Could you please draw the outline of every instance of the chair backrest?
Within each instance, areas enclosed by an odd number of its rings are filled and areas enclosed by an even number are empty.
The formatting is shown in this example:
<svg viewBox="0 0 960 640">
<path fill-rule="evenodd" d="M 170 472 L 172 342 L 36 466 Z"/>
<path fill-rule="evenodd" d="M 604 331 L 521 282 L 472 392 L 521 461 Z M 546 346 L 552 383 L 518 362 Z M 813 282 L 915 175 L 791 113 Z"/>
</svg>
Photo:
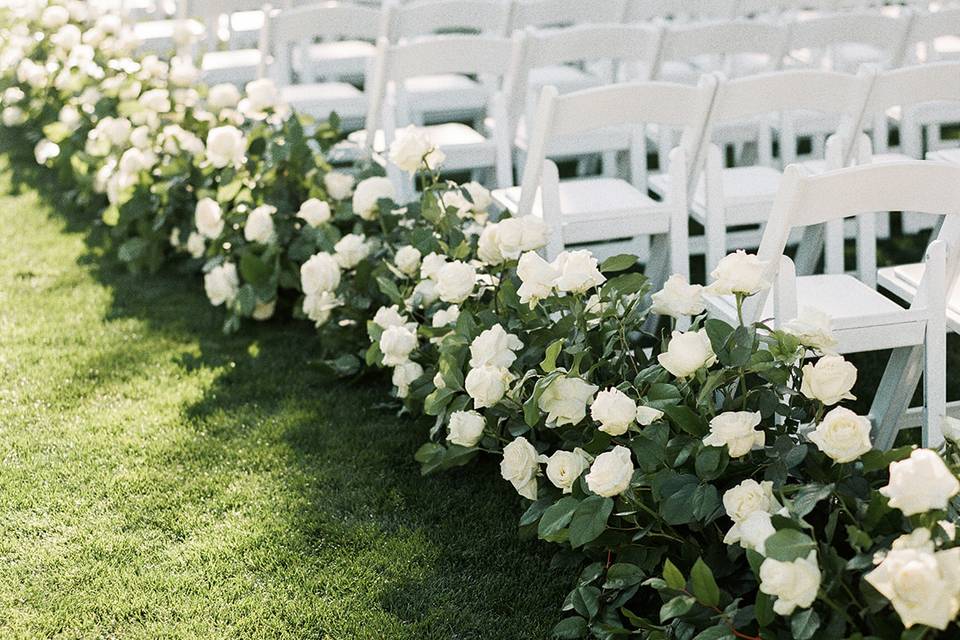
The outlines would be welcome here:
<svg viewBox="0 0 960 640">
<path fill-rule="evenodd" d="M 778 69 L 786 52 L 789 33 L 785 27 L 769 22 L 758 20 L 735 20 L 718 22 L 685 24 L 668 27 L 664 32 L 661 48 L 653 78 L 657 77 L 663 64 L 672 61 L 689 62 L 702 57 L 712 57 L 721 64 L 717 67 L 730 74 L 735 73 L 735 68 L 730 64 L 736 54 L 761 54 L 767 57 L 766 71 Z"/>
<path fill-rule="evenodd" d="M 955 42 L 960 36 L 960 7 L 953 8 L 942 8 L 937 11 L 920 11 L 915 15 L 908 39 L 909 55 L 913 56 L 918 62 L 937 60 L 941 55 L 936 46 L 939 39 L 949 39 Z M 953 51 L 951 57 L 956 57 L 960 51 Z"/>
<path fill-rule="evenodd" d="M 828 63 L 836 67 L 835 61 L 830 58 L 837 46 L 855 44 L 873 47 L 881 52 L 884 59 L 880 61 L 884 66 L 897 67 L 901 62 L 905 53 L 907 39 L 913 17 L 913 13 L 907 12 L 903 16 L 893 17 L 874 12 L 841 12 L 807 19 L 796 20 L 790 23 L 789 52 L 796 52 L 806 50 L 828 54 L 811 61 L 817 66 L 824 66 Z"/>
<path fill-rule="evenodd" d="M 630 22 L 648 21 L 654 19 L 693 20 L 708 20 L 731 19 L 737 16 L 737 0 L 629 0 L 626 8 L 625 21 Z"/>
<path fill-rule="evenodd" d="M 177 3 L 178 17 L 184 18 L 191 17 L 203 20 L 206 23 L 216 20 L 221 16 L 246 11 L 255 11 L 261 9 L 264 4 L 264 0 L 179 0 Z"/>
<path fill-rule="evenodd" d="M 403 86 L 405 80 L 416 77 L 443 74 L 458 74 L 483 76 L 487 79 L 502 79 L 509 66 L 512 43 L 510 38 L 482 35 L 449 35 L 392 44 L 382 37 L 378 40 L 377 54 L 372 75 L 367 93 L 370 97 L 367 119 L 368 145 L 372 143 L 388 91 L 393 90 L 399 107 L 404 105 Z M 495 83 L 490 83 L 494 90 L 501 88 Z"/>
<path fill-rule="evenodd" d="M 386 20 L 387 36 L 392 43 L 401 39 L 440 33 L 463 32 L 504 36 L 508 34 L 508 24 L 510 17 L 510 4 L 505 0 L 416 0 L 403 4 L 395 3 L 386 8 L 388 15 Z"/>
<path fill-rule="evenodd" d="M 354 39 L 376 41 L 379 32 L 380 12 L 376 8 L 333 2 L 276 10 L 267 9 L 264 29 L 260 41 L 261 59 L 272 56 L 271 76 L 282 85 L 290 82 L 294 49 L 299 46 L 308 46 L 316 37 L 329 38 L 348 37 Z"/>
<path fill-rule="evenodd" d="M 610 77 L 602 79 L 608 83 L 616 81 L 621 73 L 629 80 L 646 80 L 655 62 L 660 45 L 661 29 L 648 25 L 592 25 L 584 24 L 562 29 L 537 30 L 529 29 L 515 33 L 510 68 L 505 80 L 504 94 L 511 125 L 515 126 L 525 111 L 531 116 L 539 95 L 531 96 L 530 73 L 537 68 L 563 64 L 606 61 L 611 64 Z M 624 63 L 635 63 L 627 70 Z"/>
<path fill-rule="evenodd" d="M 792 165 L 786 170 L 761 242 L 758 257 L 766 263 L 768 283 L 775 281 L 788 238 L 793 229 L 881 211 L 908 211 L 944 215 L 960 215 L 960 166 L 924 161 L 904 161 L 849 167 L 814 175 L 801 165 Z M 747 322 L 759 321 L 768 293 L 764 292 L 746 300 L 744 317 Z M 946 239 L 951 249 L 956 248 L 956 224 L 941 230 L 941 239 Z"/>
<path fill-rule="evenodd" d="M 951 102 L 960 107 L 960 61 L 916 65 L 876 73 L 861 121 L 857 126 L 857 132 L 872 125 L 874 133 L 875 152 L 886 151 L 887 122 L 886 111 L 893 107 L 901 107 L 901 146 L 903 153 L 919 159 L 923 156 L 921 136 L 907 133 L 914 128 L 910 125 L 913 109 L 925 103 L 942 102 Z"/>
<path fill-rule="evenodd" d="M 623 19 L 626 0 L 512 0 L 511 13 L 509 27 L 510 31 L 532 27 L 570 26 L 575 24 L 620 23 Z"/>
<path fill-rule="evenodd" d="M 706 124 L 716 91 L 716 78 L 708 74 L 698 87 L 673 83 L 653 82 L 625 83 L 583 90 L 560 96 L 553 86 L 543 88 L 530 141 L 527 162 L 523 175 L 519 215 L 528 215 L 532 210 L 537 189 L 540 185 L 547 147 L 551 140 L 606 128 L 628 125 L 642 126 L 652 124 L 683 130 L 680 146 L 686 153 L 688 173 L 697 164 Z"/>
</svg>

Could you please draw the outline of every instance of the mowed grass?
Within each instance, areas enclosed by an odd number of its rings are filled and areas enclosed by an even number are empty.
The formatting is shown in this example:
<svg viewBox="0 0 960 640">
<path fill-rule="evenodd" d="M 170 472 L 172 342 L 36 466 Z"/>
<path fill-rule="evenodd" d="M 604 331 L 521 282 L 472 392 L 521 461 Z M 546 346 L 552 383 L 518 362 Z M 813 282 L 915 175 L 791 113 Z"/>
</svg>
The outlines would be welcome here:
<svg viewBox="0 0 960 640">
<path fill-rule="evenodd" d="M 550 570 L 551 548 L 517 539 L 519 501 L 492 461 L 455 473 L 423 479 L 412 457 L 427 428 L 381 407 L 389 388 L 371 380 L 351 384 L 325 378 L 311 362 L 319 350 L 313 330 L 298 324 L 267 323 L 227 338 L 220 333 L 221 314 L 208 306 L 197 278 L 173 272 L 150 276 L 131 276 L 93 256 L 82 232 L 69 228 L 70 215 L 53 215 L 34 192 L 0 197 L 0 638 L 156 638 L 503 639 L 548 637 L 573 576 L 572 570 Z"/>
</svg>

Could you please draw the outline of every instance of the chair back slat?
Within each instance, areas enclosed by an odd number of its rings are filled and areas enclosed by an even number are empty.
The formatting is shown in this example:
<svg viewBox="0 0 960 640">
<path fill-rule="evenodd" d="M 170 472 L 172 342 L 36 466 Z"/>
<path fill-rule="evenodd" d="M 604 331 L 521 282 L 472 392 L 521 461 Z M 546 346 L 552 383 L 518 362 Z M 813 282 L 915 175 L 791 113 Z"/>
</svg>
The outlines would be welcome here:
<svg viewBox="0 0 960 640">
<path fill-rule="evenodd" d="M 800 110 L 836 114 L 848 113 L 858 118 L 866 92 L 863 82 L 856 76 L 836 72 L 801 69 L 760 74 L 731 80 L 723 82 L 718 92 L 717 102 L 712 118 L 713 123 L 718 124 L 746 119 L 766 113 L 780 113 Z M 863 96 L 858 103 L 858 94 Z"/>
<path fill-rule="evenodd" d="M 506 36 L 510 17 L 510 4 L 502 0 L 418 0 L 410 3 L 392 5 L 389 10 L 391 14 L 388 20 L 390 41 L 418 36 L 457 31 Z"/>
<path fill-rule="evenodd" d="M 448 73 L 467 74 L 486 74 L 502 76 L 509 66 L 512 46 L 510 39 L 504 37 L 486 36 L 456 35 L 425 39 L 390 46 L 387 69 L 387 80 L 396 82 L 413 77 Z"/>
</svg>

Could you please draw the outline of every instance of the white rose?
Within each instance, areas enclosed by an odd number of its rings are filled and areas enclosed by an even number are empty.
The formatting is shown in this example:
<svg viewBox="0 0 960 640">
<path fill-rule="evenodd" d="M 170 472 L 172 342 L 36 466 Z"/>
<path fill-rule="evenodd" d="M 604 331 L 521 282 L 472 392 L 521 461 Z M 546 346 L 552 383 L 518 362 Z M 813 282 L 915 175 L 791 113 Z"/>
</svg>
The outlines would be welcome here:
<svg viewBox="0 0 960 640">
<path fill-rule="evenodd" d="M 99 122 L 96 129 L 105 135 L 113 146 L 121 146 L 127 143 L 132 130 L 132 124 L 125 118 L 120 118 L 106 117 Z"/>
<path fill-rule="evenodd" d="M 742 548 L 755 551 L 765 556 L 765 544 L 768 538 L 777 532 L 772 523 L 772 517 L 770 513 L 763 511 L 756 511 L 745 517 L 742 521 L 736 522 L 726 534 L 723 541 L 726 545 L 738 543 Z"/>
<path fill-rule="evenodd" d="M 202 257 L 206 249 L 205 240 L 203 236 L 196 232 L 191 232 L 189 235 L 185 246 L 186 250 L 192 258 L 198 258 Z"/>
<path fill-rule="evenodd" d="M 329 196 L 335 200 L 340 201 L 347 199 L 353 194 L 354 190 L 355 178 L 351 175 L 347 173 L 335 171 L 331 171 L 324 175 L 324 186 Z"/>
<path fill-rule="evenodd" d="M 424 165 L 431 171 L 436 169 L 444 159 L 444 154 L 434 144 L 425 130 L 414 125 L 410 125 L 398 132 L 389 149 L 389 160 L 404 172 L 415 173 Z"/>
<path fill-rule="evenodd" d="M 461 303 L 469 297 L 473 291 L 477 277 L 474 267 L 461 261 L 454 261 L 444 265 L 437 274 L 436 280 L 438 297 L 444 302 L 457 304 Z"/>
<path fill-rule="evenodd" d="M 420 268 L 421 254 L 419 250 L 412 246 L 407 245 L 399 249 L 396 254 L 394 260 L 395 264 L 400 272 L 408 276 L 413 276 L 417 274 Z"/>
<path fill-rule="evenodd" d="M 224 226 L 224 222 L 220 205 L 210 197 L 206 197 L 199 200 L 196 206 L 195 213 L 195 225 L 200 234 L 210 239 L 216 239 L 222 233 Z"/>
<path fill-rule="evenodd" d="M 426 279 L 417 284 L 410 299 L 422 307 L 427 307 L 434 303 L 437 299 L 436 288 L 436 283 L 430 279 Z"/>
<path fill-rule="evenodd" d="M 261 321 L 269 320 L 274 314 L 276 307 L 276 299 L 266 302 L 257 302 L 251 315 L 254 320 Z"/>
<path fill-rule="evenodd" d="M 261 112 L 275 107 L 277 102 L 278 92 L 276 85 L 270 78 L 263 78 L 246 83 L 245 91 L 249 109 L 255 112 Z"/>
<path fill-rule="evenodd" d="M 339 285 L 341 277 L 339 265 L 334 257 L 327 253 L 322 252 L 314 255 L 303 264 L 300 269 L 301 279 L 301 286 L 304 293 L 308 295 L 335 291 Z"/>
<path fill-rule="evenodd" d="M 463 219 L 469 218 L 475 213 L 483 214 L 487 212 L 493 201 L 489 190 L 475 182 L 470 182 L 460 185 L 450 183 L 450 188 L 443 193 L 442 200 L 444 208 L 455 208 L 458 216 Z M 463 195 L 465 190 L 468 195 Z"/>
<path fill-rule="evenodd" d="M 523 344 L 516 335 L 508 333 L 499 323 L 482 332 L 471 342 L 470 349 L 471 356 L 470 367 L 475 368 L 485 366 L 492 366 L 500 368 L 509 368 L 517 358 L 514 352 L 523 348 Z"/>
<path fill-rule="evenodd" d="M 397 397 L 404 398 L 409 394 L 409 386 L 415 381 L 423 375 L 423 368 L 417 362 L 407 361 L 396 366 L 393 371 L 392 378 L 392 384 L 397 388 Z"/>
<path fill-rule="evenodd" d="M 942 422 L 942 431 L 945 438 L 950 441 L 960 446 L 960 420 L 957 419 L 950 416 L 945 416 Z"/>
<path fill-rule="evenodd" d="M 643 426 L 647 426 L 659 420 L 663 417 L 664 413 L 663 411 L 650 407 L 644 406 L 640 406 L 637 408 L 636 419 L 639 424 Z"/>
<path fill-rule="evenodd" d="M 511 483 L 520 495 L 531 500 L 537 500 L 537 489 L 538 455 L 536 450 L 524 437 L 518 437 L 503 448 L 503 459 L 500 466 L 502 477 Z"/>
<path fill-rule="evenodd" d="M 405 316 L 400 313 L 397 304 L 389 307 L 380 307 L 375 314 L 373 318 L 373 323 L 384 329 L 394 326 L 407 326 L 408 320 Z"/>
<path fill-rule="evenodd" d="M 956 616 L 960 605 L 957 579 L 960 566 L 960 548 L 937 553 L 910 548 L 890 551 L 876 569 L 865 576 L 865 580 L 890 601 L 905 627 L 909 628 L 917 623 L 945 631 Z"/>
<path fill-rule="evenodd" d="M 12 127 L 21 125 L 25 123 L 27 119 L 27 114 L 19 107 L 11 106 L 3 109 L 2 116 L 2 121 L 5 127 Z"/>
<path fill-rule="evenodd" d="M 436 311 L 432 319 L 432 328 L 439 328 L 454 324 L 458 321 L 460 313 L 460 308 L 456 305 L 452 305 L 445 309 L 441 309 Z"/>
<path fill-rule="evenodd" d="M 771 286 L 765 279 L 766 262 L 760 260 L 756 255 L 748 254 L 742 250 L 738 250 L 722 259 L 710 275 L 715 281 L 706 288 L 708 292 L 715 295 L 727 295 L 736 294 L 748 296 L 753 295 Z"/>
<path fill-rule="evenodd" d="M 27 84 L 36 89 L 42 89 L 47 83 L 49 75 L 45 67 L 27 58 L 22 60 L 18 66 L 17 71 L 17 78 L 19 82 Z"/>
<path fill-rule="evenodd" d="M 382 199 L 395 200 L 396 194 L 392 181 L 385 177 L 372 177 L 359 182 L 353 194 L 352 207 L 355 214 L 365 220 L 373 220 L 378 212 L 378 201 Z"/>
<path fill-rule="evenodd" d="M 170 60 L 170 65 L 168 78 L 172 85 L 182 87 L 188 87 L 195 84 L 199 80 L 200 72 L 189 58 L 178 56 Z"/>
<path fill-rule="evenodd" d="M 907 459 L 890 463 L 888 484 L 880 489 L 880 493 L 888 498 L 890 506 L 898 509 L 908 516 L 927 512 L 934 509 L 941 510 L 946 509 L 950 499 L 960 491 L 960 483 L 936 452 L 928 449 L 916 449 Z"/>
<path fill-rule="evenodd" d="M 144 109 L 158 113 L 165 113 L 171 111 L 171 105 L 168 91 L 163 89 L 153 89 L 145 92 L 139 97 L 138 102 Z"/>
<path fill-rule="evenodd" d="M 789 616 L 797 607 L 806 608 L 811 606 L 816 598 L 822 577 L 817 562 L 816 551 L 811 551 L 807 558 L 798 558 L 791 562 L 779 561 L 770 558 L 764 559 L 759 571 L 761 582 L 759 591 L 778 598 L 773 606 L 775 612 L 783 616 Z"/>
<path fill-rule="evenodd" d="M 740 522 L 753 513 L 759 511 L 771 513 L 780 507 L 772 492 L 773 483 L 769 481 L 758 482 L 752 479 L 747 479 L 724 493 L 722 500 L 727 515 L 735 522 Z"/>
<path fill-rule="evenodd" d="M 233 263 L 224 263 L 213 268 L 204 276 L 204 287 L 209 300 L 213 306 L 219 306 L 225 304 L 230 305 L 235 300 L 239 290 L 239 280 L 236 267 Z"/>
<path fill-rule="evenodd" d="M 448 433 L 446 439 L 453 444 L 468 448 L 476 446 L 482 437 L 485 427 L 485 421 L 482 415 L 475 411 L 459 411 L 451 413 L 448 424 Z"/>
<path fill-rule="evenodd" d="M 535 305 L 538 301 L 548 297 L 552 294 L 556 282 L 560 275 L 556 268 L 533 251 L 522 254 L 517 266 L 517 274 L 521 281 L 521 285 L 517 291 L 521 303 Z"/>
<path fill-rule="evenodd" d="M 599 430 L 614 436 L 624 435 L 637 416 L 637 405 L 631 398 L 621 391 L 612 387 L 598 393 L 591 407 L 591 416 L 593 420 L 600 423 Z"/>
<path fill-rule="evenodd" d="M 207 99 L 208 107 L 216 112 L 220 111 L 227 108 L 235 108 L 241 99 L 241 94 L 235 85 L 228 83 L 221 83 L 210 88 Z"/>
<path fill-rule="evenodd" d="M 315 323 L 315 326 L 319 328 L 329 320 L 332 310 L 341 305 L 332 292 L 328 291 L 320 291 L 313 293 L 307 293 L 303 302 L 303 310 L 306 316 Z"/>
<path fill-rule="evenodd" d="M 817 363 L 807 363 L 802 369 L 801 393 L 807 398 L 818 400 L 826 405 L 832 405 L 846 399 L 856 399 L 850 392 L 857 379 L 857 370 L 854 365 L 844 360 L 843 356 L 831 355 L 820 358 Z"/>
<path fill-rule="evenodd" d="M 555 284 L 560 291 L 572 293 L 582 293 L 605 282 L 606 278 L 599 272 L 597 259 L 588 250 L 579 250 L 570 252 L 562 252 L 553 263 L 554 268 L 561 273 Z"/>
<path fill-rule="evenodd" d="M 66 51 L 72 50 L 80 45 L 82 41 L 82 32 L 76 25 L 66 24 L 57 31 L 51 38 L 51 42 L 56 46 Z"/>
<path fill-rule="evenodd" d="M 379 346 L 383 356 L 383 364 L 387 366 L 397 366 L 409 360 L 410 353 L 418 347 L 418 340 L 416 334 L 405 326 L 389 326 L 381 335 Z"/>
<path fill-rule="evenodd" d="M 578 378 L 570 378 L 560 377 L 551 382 L 543 391 L 537 404 L 541 410 L 547 412 L 547 426 L 552 427 L 558 427 L 567 424 L 576 425 L 586 417 L 586 405 L 599 388 Z"/>
<path fill-rule="evenodd" d="M 48 139 L 44 138 L 37 143 L 34 148 L 34 156 L 37 164 L 44 165 L 49 160 L 59 156 L 60 152 L 60 146 Z"/>
<path fill-rule="evenodd" d="M 465 390 L 474 401 L 474 408 L 479 409 L 496 405 L 505 395 L 507 388 L 507 384 L 511 376 L 507 370 L 489 366 L 472 369 L 468 372 L 465 381 Z"/>
<path fill-rule="evenodd" d="M 275 241 L 275 229 L 273 220 L 273 216 L 276 212 L 276 208 L 269 205 L 261 205 L 250 212 L 245 223 L 244 230 L 244 237 L 249 242 L 257 242 L 263 244 L 267 244 Z"/>
<path fill-rule="evenodd" d="M 872 446 L 870 438 L 871 426 L 869 419 L 859 416 L 846 408 L 836 407 L 825 415 L 823 419 L 806 437 L 812 442 L 824 453 L 834 461 L 840 463 L 852 462 L 871 450 Z"/>
<path fill-rule="evenodd" d="M 370 251 L 370 247 L 364 236 L 355 234 L 347 234 L 340 239 L 334 246 L 336 259 L 342 268 L 346 269 L 350 269 L 355 267 L 369 255 Z"/>
<path fill-rule="evenodd" d="M 666 352 L 658 354 L 658 363 L 677 378 L 688 378 L 702 368 L 708 368 L 716 362 L 716 356 L 713 351 L 711 342 L 705 330 L 701 330 L 694 332 L 673 332 Z"/>
<path fill-rule="evenodd" d="M 598 495 L 605 497 L 612 497 L 620 494 L 628 488 L 634 471 L 630 450 L 622 446 L 616 446 L 613 450 L 600 454 L 593 463 L 589 472 L 585 477 L 586 482 L 590 490 Z"/>
<path fill-rule="evenodd" d="M 496 241 L 498 253 L 505 259 L 517 259 L 523 251 L 532 251 L 540 248 L 546 244 L 546 227 L 540 219 L 533 216 L 525 216 L 517 218 L 509 218 L 497 223 Z"/>
<path fill-rule="evenodd" d="M 554 486 L 562 490 L 563 495 L 572 493 L 573 485 L 583 472 L 589 468 L 589 457 L 582 449 L 576 448 L 573 452 L 561 450 L 556 451 L 547 461 L 545 472 L 547 477 Z"/>
<path fill-rule="evenodd" d="M 310 227 L 317 227 L 327 222 L 331 219 L 331 209 L 327 202 L 315 198 L 311 198 L 303 202 L 296 216 L 304 220 Z"/>
<path fill-rule="evenodd" d="M 690 285 L 683 276 L 674 273 L 667 281 L 661 290 L 653 294 L 652 299 L 653 304 L 651 309 L 652 313 L 678 318 L 686 316 L 697 316 L 705 310 L 702 285 Z"/>
<path fill-rule="evenodd" d="M 727 446 L 730 458 L 736 458 L 745 455 L 754 448 L 763 447 L 765 440 L 764 432 L 755 430 L 761 420 L 761 414 L 757 412 L 741 412 L 725 412 L 713 418 L 709 423 L 710 430 L 709 434 L 703 438 L 703 443 L 710 446 L 721 447 Z"/>
<path fill-rule="evenodd" d="M 784 332 L 794 336 L 803 345 L 809 348 L 818 350 L 822 353 L 832 353 L 838 343 L 832 332 L 830 316 L 813 307 L 802 307 L 799 312 L 798 317 L 786 323 L 783 328 Z"/>
<path fill-rule="evenodd" d="M 213 128 L 209 131 L 206 142 L 207 157 L 213 166 L 217 168 L 223 168 L 229 165 L 238 165 L 242 164 L 246 147 L 246 143 L 243 133 L 235 127 L 227 125 Z"/>
<path fill-rule="evenodd" d="M 66 25 L 70 18 L 68 10 L 64 7 L 57 5 L 51 5 L 46 8 L 41 15 L 40 21 L 43 27 L 48 30 L 54 30 Z"/>
<path fill-rule="evenodd" d="M 434 253 L 430 253 L 422 259 L 420 270 L 420 277 L 426 279 L 436 280 L 441 269 L 447 264 L 445 256 Z"/>
<path fill-rule="evenodd" d="M 147 125 L 136 127 L 131 133 L 130 138 L 130 143 L 136 148 L 142 151 L 148 149 L 152 144 L 150 128 Z"/>
<path fill-rule="evenodd" d="M 478 247 L 477 254 L 479 259 L 487 265 L 495 266 L 503 263 L 505 259 L 500 251 L 499 234 L 499 223 L 490 223 L 484 227 L 478 239 Z"/>
</svg>

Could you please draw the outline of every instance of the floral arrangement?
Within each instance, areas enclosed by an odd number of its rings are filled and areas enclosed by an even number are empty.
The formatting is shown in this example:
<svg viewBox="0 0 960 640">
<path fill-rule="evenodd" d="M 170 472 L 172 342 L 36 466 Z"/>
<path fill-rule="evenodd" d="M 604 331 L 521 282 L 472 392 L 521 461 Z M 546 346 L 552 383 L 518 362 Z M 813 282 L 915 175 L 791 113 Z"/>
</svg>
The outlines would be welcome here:
<svg viewBox="0 0 960 640">
<path fill-rule="evenodd" d="M 538 218 L 491 217 L 492 196 L 478 183 L 459 185 L 440 179 L 444 154 L 416 127 L 401 131 L 385 158 L 419 182 L 419 198 L 403 204 L 376 162 L 334 167 L 330 152 L 341 140 L 336 121 L 315 123 L 282 105 L 270 80 L 205 88 L 191 59 L 133 55 L 137 45 L 127 24 L 76 0 L 38 0 L 0 14 L 0 117 L 6 150 L 17 162 L 27 156 L 57 177 L 73 203 L 92 212 L 90 225 L 103 230 L 114 255 L 134 269 L 153 270 L 176 260 L 201 283 L 211 304 L 224 310 L 226 331 L 240 330 L 242 320 L 289 316 L 310 321 L 325 335 L 326 361 L 340 375 L 387 368 L 403 410 L 433 418 L 427 441 L 415 454 L 425 473 L 442 471 L 488 455 L 500 458 L 500 472 L 529 506 L 518 522 L 521 533 L 558 545 L 557 561 L 580 570 L 554 635 L 559 638 L 762 639 L 954 637 L 960 605 L 960 547 L 955 534 L 960 508 L 960 422 L 945 424 L 949 442 L 940 452 L 908 446 L 888 451 L 872 450 L 869 420 L 844 407 L 858 375 L 853 365 L 835 353 L 829 322 L 813 309 L 782 325 L 727 325 L 706 313 L 713 297 L 730 296 L 738 304 L 768 288 L 759 259 L 739 251 L 723 260 L 706 288 L 675 275 L 662 284 L 649 282 L 632 255 L 598 261 L 588 250 L 567 250 L 549 263 L 540 255 L 548 232 Z"/>
</svg>

